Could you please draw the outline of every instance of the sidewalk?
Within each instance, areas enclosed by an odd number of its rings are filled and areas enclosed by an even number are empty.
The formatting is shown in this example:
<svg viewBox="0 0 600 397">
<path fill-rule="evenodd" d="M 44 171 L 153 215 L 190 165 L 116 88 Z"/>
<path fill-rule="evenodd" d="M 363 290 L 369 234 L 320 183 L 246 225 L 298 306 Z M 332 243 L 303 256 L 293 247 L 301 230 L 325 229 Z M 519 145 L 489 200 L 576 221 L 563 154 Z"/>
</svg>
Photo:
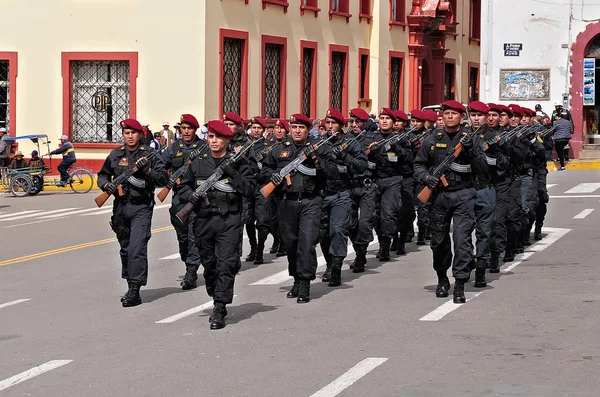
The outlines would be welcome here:
<svg viewBox="0 0 600 397">
<path fill-rule="evenodd" d="M 566 162 L 565 167 L 568 170 L 600 170 L 600 160 L 582 160 L 574 159 Z M 556 171 L 561 167 L 559 162 L 550 161 L 547 163 L 548 171 L 553 172 L 551 171 Z"/>
</svg>

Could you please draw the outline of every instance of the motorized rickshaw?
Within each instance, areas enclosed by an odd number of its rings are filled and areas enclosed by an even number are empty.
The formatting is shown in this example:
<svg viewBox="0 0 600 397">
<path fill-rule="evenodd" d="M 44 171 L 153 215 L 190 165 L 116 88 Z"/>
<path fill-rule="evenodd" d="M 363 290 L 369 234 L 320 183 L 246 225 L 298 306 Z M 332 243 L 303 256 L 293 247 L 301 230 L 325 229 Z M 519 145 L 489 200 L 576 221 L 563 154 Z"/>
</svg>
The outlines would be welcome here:
<svg viewBox="0 0 600 397">
<path fill-rule="evenodd" d="M 45 186 L 69 187 L 76 193 L 86 193 L 90 191 L 94 184 L 94 174 L 90 169 L 83 167 L 69 168 L 69 180 L 63 185 L 59 183 L 60 179 L 46 175 L 50 172 L 52 160 L 50 154 L 50 142 L 47 135 L 41 134 L 31 135 L 12 137 L 4 137 L 3 141 L 11 143 L 18 140 L 29 139 L 36 145 L 38 153 L 42 153 L 40 148 L 44 146 L 47 152 L 44 156 L 49 156 L 49 165 L 39 168 L 30 168 L 12 169 L 5 167 L 0 167 L 0 188 L 4 191 L 10 191 L 14 196 L 21 197 L 29 195 L 35 195 L 42 191 Z"/>
</svg>

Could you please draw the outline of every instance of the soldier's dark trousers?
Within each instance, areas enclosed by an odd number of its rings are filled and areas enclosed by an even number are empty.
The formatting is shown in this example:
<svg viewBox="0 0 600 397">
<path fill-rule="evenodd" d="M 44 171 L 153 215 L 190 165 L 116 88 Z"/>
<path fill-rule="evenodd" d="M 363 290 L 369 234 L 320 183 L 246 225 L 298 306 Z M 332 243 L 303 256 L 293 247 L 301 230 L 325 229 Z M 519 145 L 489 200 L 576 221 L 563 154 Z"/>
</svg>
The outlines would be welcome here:
<svg viewBox="0 0 600 397">
<path fill-rule="evenodd" d="M 180 199 L 179 195 L 175 194 L 172 200 L 172 205 L 170 209 L 171 222 L 175 229 L 179 247 L 179 251 L 181 259 L 187 266 L 192 266 L 199 268 L 201 262 L 198 248 L 197 248 L 194 229 L 195 221 L 194 217 L 190 217 L 188 223 L 188 227 L 183 227 L 179 221 L 175 217 L 175 215 L 186 203 Z"/>
<path fill-rule="evenodd" d="M 240 213 L 234 213 L 221 214 L 217 212 L 195 216 L 195 231 L 196 241 L 204 269 L 204 278 L 207 291 L 214 291 L 213 301 L 228 304 L 233 302 L 235 276 L 240 269 L 241 265 L 238 255 L 239 245 L 241 244 L 240 231 L 242 223 Z"/>
<path fill-rule="evenodd" d="M 516 238 L 520 229 L 519 215 L 521 212 L 521 186 L 519 181 L 519 185 L 514 185 L 508 181 L 504 181 L 496 186 L 496 204 L 494 210 L 494 227 L 492 231 L 491 250 L 491 255 L 497 258 L 506 250 L 508 235 L 511 234 Z M 514 250 L 514 239 L 511 246 Z"/>
<path fill-rule="evenodd" d="M 317 259 L 316 252 L 316 246 L 319 236 L 319 232 L 321 216 L 322 198 L 318 197 L 303 198 L 299 200 L 284 199 L 279 202 L 278 213 L 281 228 L 280 233 L 284 241 L 288 260 L 288 268 L 290 276 L 306 280 L 314 280 L 316 277 Z"/>
<path fill-rule="evenodd" d="M 528 235 L 530 230 L 529 225 L 533 224 L 536 218 L 536 208 L 538 204 L 538 192 L 536 180 L 531 176 L 521 176 L 521 193 L 522 207 L 521 230 L 521 235 L 523 236 Z"/>
<path fill-rule="evenodd" d="M 401 205 L 398 223 L 399 223 L 399 231 L 403 241 L 410 230 L 413 230 L 413 223 L 415 218 L 414 193 L 414 179 L 411 177 L 404 177 L 402 182 L 401 201 Z"/>
<path fill-rule="evenodd" d="M 379 214 L 379 232 L 382 236 L 391 237 L 396 234 L 398 227 L 398 222 L 401 206 L 402 208 L 402 177 L 400 176 L 381 179 L 377 181 L 378 190 Z"/>
<path fill-rule="evenodd" d="M 254 210 L 256 222 L 256 230 L 266 230 L 271 232 L 272 222 L 273 224 L 273 218 L 272 214 L 273 210 L 273 197 L 266 198 L 260 193 L 255 197 L 254 204 Z"/>
<path fill-rule="evenodd" d="M 417 224 L 418 230 L 424 233 L 428 229 L 429 225 L 429 214 L 431 207 L 431 202 L 426 203 L 422 203 L 418 198 L 418 194 L 421 192 L 424 187 L 422 184 L 418 183 L 415 186 L 415 195 L 414 202 L 417 206 Z"/>
<path fill-rule="evenodd" d="M 324 231 L 321 246 L 323 252 L 328 252 L 330 256 L 345 258 L 347 254 L 347 250 L 349 230 L 352 207 L 352 202 L 348 189 L 335 194 L 323 197 L 322 217 L 328 217 L 329 229 Z"/>
<path fill-rule="evenodd" d="M 433 269 L 439 273 L 444 273 L 452 266 L 453 278 L 461 280 L 468 280 L 470 276 L 470 265 L 473 261 L 472 236 L 475 225 L 474 203 L 476 195 L 475 189 L 471 188 L 450 192 L 439 192 L 434 196 L 430 214 L 431 248 L 433 252 Z M 451 249 L 450 230 L 451 221 L 453 225 L 453 231 L 452 238 L 454 246 L 454 257 Z"/>
<path fill-rule="evenodd" d="M 490 256 L 490 243 L 492 232 L 494 225 L 494 209 L 496 202 L 496 195 L 494 187 L 492 186 L 478 190 L 475 200 L 475 213 L 476 227 L 475 231 L 476 239 L 476 258 L 481 259 L 488 260 Z"/>
<path fill-rule="evenodd" d="M 120 245 L 120 255 L 122 266 L 122 278 L 130 282 L 144 286 L 147 284 L 148 270 L 147 250 L 148 242 L 151 236 L 151 221 L 153 213 L 153 203 L 149 200 L 144 203 L 125 202 L 120 200 L 116 200 L 113 207 L 113 215 L 111 219 L 112 227 L 115 232 Z"/>
<path fill-rule="evenodd" d="M 368 245 L 373 239 L 373 230 L 376 213 L 376 186 L 374 185 L 369 188 L 361 187 L 356 187 L 350 190 L 350 195 L 352 202 L 352 213 L 349 226 L 350 234 L 350 238 L 353 244 L 358 245 Z"/>
</svg>

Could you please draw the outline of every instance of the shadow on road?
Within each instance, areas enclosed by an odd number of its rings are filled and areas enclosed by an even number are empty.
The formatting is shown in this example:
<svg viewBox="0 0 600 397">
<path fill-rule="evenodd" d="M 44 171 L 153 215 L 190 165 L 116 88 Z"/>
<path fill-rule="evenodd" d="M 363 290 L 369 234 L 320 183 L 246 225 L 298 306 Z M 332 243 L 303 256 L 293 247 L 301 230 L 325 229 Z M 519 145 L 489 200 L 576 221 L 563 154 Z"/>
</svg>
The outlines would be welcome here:
<svg viewBox="0 0 600 397">
<path fill-rule="evenodd" d="M 173 294 L 185 292 L 181 288 L 171 287 L 163 287 L 165 288 L 149 289 L 141 289 L 140 293 L 143 303 L 149 303 L 154 301 L 168 296 Z"/>
</svg>

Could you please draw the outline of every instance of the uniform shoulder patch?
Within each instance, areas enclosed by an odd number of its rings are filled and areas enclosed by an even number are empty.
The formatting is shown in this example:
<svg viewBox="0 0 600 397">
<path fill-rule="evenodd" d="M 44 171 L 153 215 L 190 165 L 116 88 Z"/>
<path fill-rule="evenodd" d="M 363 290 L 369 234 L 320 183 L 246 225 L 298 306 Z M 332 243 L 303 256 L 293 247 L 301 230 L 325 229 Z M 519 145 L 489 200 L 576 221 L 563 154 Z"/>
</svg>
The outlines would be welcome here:
<svg viewBox="0 0 600 397">
<path fill-rule="evenodd" d="M 280 153 L 279 157 L 282 158 L 288 158 L 290 155 L 290 150 L 282 150 Z"/>
<path fill-rule="evenodd" d="M 122 157 L 119 161 L 118 165 L 121 166 L 128 167 L 129 165 L 127 157 Z"/>
</svg>

